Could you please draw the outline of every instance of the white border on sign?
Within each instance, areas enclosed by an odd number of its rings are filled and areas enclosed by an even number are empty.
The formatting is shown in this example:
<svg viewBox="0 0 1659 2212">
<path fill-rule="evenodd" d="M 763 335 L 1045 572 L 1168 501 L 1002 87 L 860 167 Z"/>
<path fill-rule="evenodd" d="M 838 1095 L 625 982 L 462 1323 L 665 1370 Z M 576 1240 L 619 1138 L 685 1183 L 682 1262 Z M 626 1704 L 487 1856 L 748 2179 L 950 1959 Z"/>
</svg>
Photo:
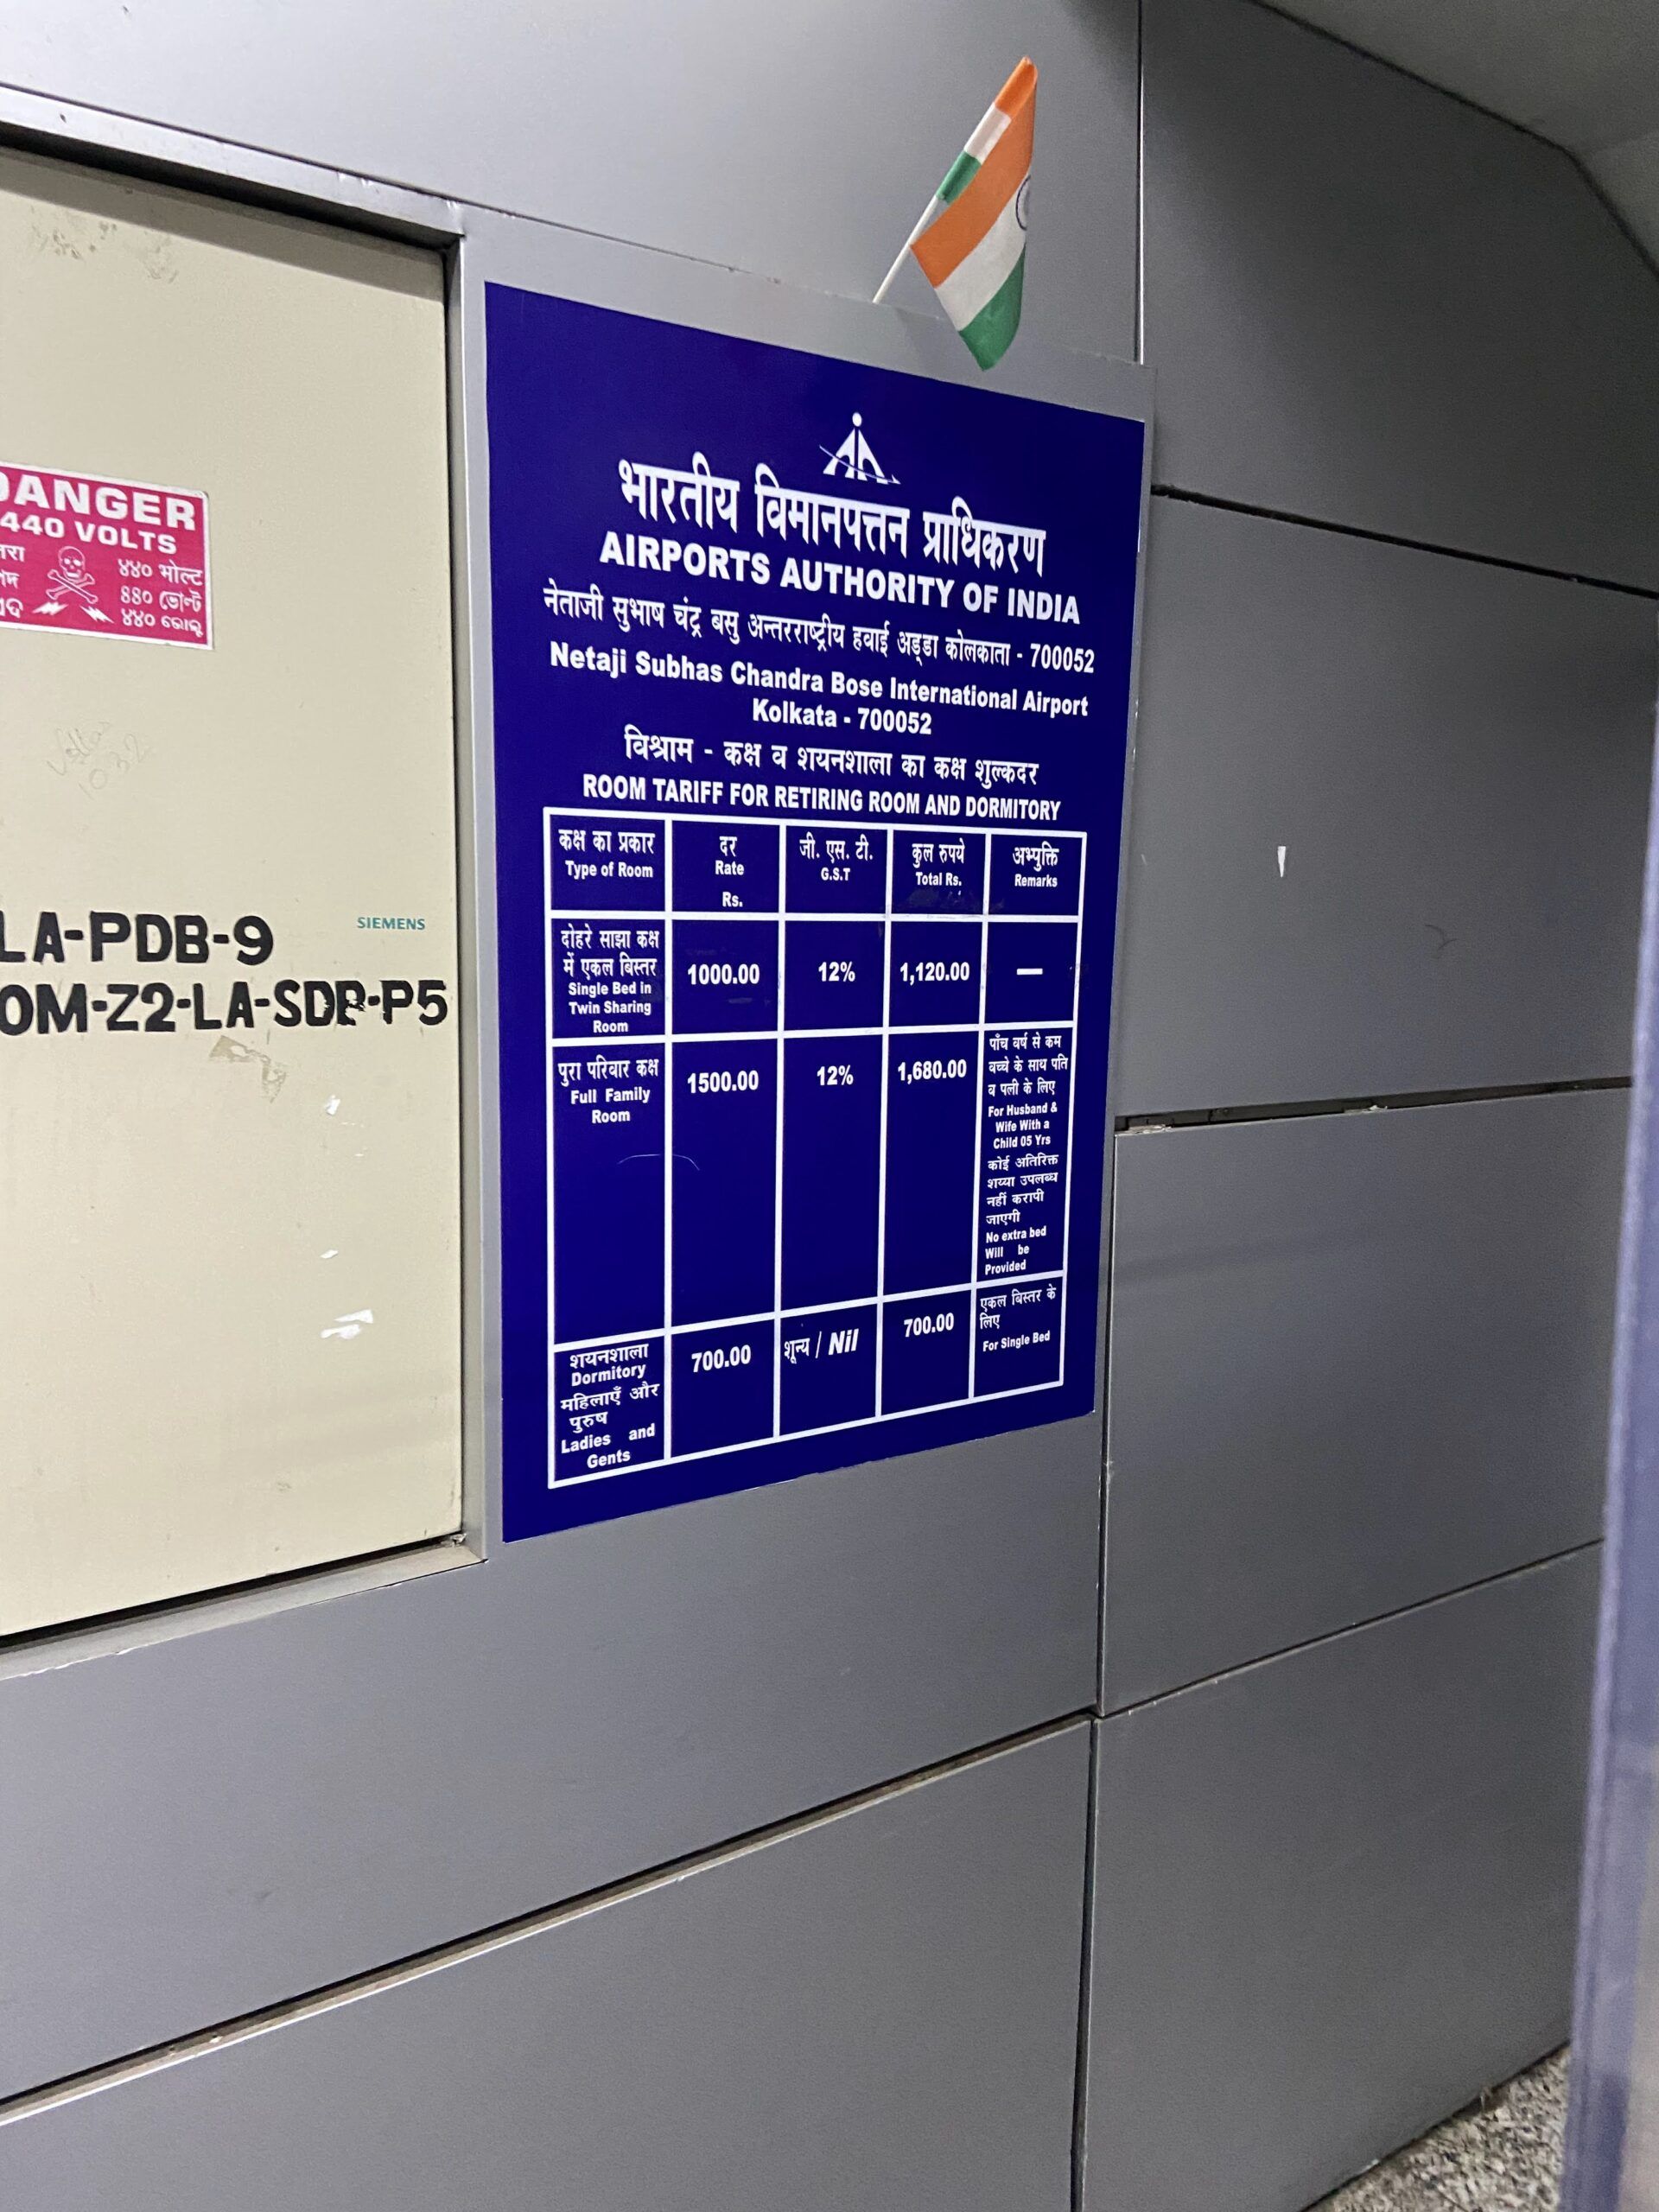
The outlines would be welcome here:
<svg viewBox="0 0 1659 2212">
<path fill-rule="evenodd" d="M 118 484 L 127 489 L 194 499 L 200 503 L 206 637 L 200 639 L 130 631 L 111 625 L 108 631 L 74 629 L 65 631 L 48 622 L 0 620 L 0 634 L 24 630 L 62 636 L 76 636 L 182 647 L 192 650 L 213 649 L 209 498 L 206 492 L 189 486 L 154 484 L 143 480 L 105 477 L 99 473 L 57 467 L 6 464 L 12 474 L 23 473 L 71 478 L 91 483 Z"/>
</svg>

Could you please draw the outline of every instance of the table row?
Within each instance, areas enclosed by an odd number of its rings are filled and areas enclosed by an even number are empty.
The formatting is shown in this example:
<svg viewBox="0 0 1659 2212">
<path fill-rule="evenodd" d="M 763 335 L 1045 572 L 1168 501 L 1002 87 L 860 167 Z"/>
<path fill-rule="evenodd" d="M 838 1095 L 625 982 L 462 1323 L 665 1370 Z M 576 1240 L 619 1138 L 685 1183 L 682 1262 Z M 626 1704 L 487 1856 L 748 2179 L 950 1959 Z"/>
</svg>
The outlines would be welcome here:
<svg viewBox="0 0 1659 2212">
<path fill-rule="evenodd" d="M 875 1035 L 721 1040 L 550 1052 L 551 1295 L 553 1340 L 565 1345 L 684 1325 L 1048 1273 L 1064 1267 L 1072 1095 L 1072 1042 L 1069 1026 Z"/>
<path fill-rule="evenodd" d="M 1069 920 L 740 919 L 700 916 L 662 920 L 556 918 L 550 924 L 549 1017 L 552 1041 L 773 1032 L 874 1030 L 961 1023 L 1072 1020 L 1077 987 L 1077 925 Z"/>
<path fill-rule="evenodd" d="M 851 824 L 694 817 L 652 817 L 561 810 L 546 814 L 548 905 L 550 912 L 655 912 L 940 914 L 995 913 L 1075 918 L 1081 913 L 1086 835 L 1063 831 L 887 830 Z"/>
<path fill-rule="evenodd" d="M 1061 1279 L 1055 1276 L 1001 1287 L 840 1306 L 806 1314 L 625 1338 L 553 1355 L 551 1477 L 556 1483 L 610 1474 L 668 1459 L 677 1459 L 1055 1385 L 1060 1380 L 1065 1304 Z"/>
</svg>

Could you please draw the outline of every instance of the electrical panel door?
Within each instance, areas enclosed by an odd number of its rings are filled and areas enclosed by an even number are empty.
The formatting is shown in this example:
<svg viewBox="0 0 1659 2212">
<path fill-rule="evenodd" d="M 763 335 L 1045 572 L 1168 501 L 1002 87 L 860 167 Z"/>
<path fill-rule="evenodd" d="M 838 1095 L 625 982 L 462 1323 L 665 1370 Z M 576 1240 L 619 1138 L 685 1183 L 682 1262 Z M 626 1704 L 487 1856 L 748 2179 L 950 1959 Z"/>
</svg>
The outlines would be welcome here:
<svg viewBox="0 0 1659 2212">
<path fill-rule="evenodd" d="M 460 1520 L 460 1244 L 454 772 L 442 264 L 421 250 L 13 155 L 0 160 L 0 1635 L 83 1618 L 440 1536 Z"/>
</svg>

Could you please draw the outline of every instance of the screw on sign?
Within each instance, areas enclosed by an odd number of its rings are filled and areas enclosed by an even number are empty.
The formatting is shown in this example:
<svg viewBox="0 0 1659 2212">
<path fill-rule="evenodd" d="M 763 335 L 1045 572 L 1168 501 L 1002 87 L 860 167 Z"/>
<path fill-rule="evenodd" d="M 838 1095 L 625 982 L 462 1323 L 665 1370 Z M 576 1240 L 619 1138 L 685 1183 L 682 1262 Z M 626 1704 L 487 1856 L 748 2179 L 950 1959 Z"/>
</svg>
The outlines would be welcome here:
<svg viewBox="0 0 1659 2212">
<path fill-rule="evenodd" d="M 0 462 L 0 627 L 75 632 L 208 648 L 212 644 L 206 497 L 198 492 Z"/>
</svg>

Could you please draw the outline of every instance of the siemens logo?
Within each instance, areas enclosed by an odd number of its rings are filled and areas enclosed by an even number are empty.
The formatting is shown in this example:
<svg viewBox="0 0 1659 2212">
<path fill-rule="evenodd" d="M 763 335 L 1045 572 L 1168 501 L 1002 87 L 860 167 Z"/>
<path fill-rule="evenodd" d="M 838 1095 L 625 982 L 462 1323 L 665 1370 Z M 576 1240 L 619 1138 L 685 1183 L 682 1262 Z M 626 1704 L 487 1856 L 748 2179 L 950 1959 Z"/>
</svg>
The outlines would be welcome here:
<svg viewBox="0 0 1659 2212">
<path fill-rule="evenodd" d="M 359 915 L 356 923 L 359 929 L 423 931 L 426 925 L 424 918 L 402 916 Z"/>
</svg>

